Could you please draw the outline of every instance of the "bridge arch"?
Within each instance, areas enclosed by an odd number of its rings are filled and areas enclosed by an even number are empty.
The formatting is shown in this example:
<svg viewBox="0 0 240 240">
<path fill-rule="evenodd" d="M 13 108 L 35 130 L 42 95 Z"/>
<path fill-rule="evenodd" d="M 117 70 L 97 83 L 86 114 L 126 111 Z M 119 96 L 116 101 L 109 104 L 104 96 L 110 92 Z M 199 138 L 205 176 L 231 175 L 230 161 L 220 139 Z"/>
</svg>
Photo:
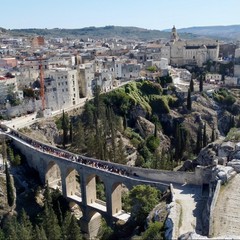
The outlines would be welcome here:
<svg viewBox="0 0 240 240">
<path fill-rule="evenodd" d="M 45 175 L 45 182 L 48 182 L 48 184 L 50 188 L 59 189 L 61 192 L 62 190 L 62 186 L 61 171 L 59 166 L 54 160 L 48 162 Z"/>
<path fill-rule="evenodd" d="M 82 230 L 87 233 L 88 233 L 89 239 L 95 239 L 95 238 L 99 233 L 100 228 L 102 224 L 102 220 L 104 216 L 99 213 L 99 212 L 95 210 L 92 210 L 88 211 L 87 221 L 87 225 L 85 224 L 84 223 L 84 219 L 82 219 L 83 221 L 81 222 Z"/>
<path fill-rule="evenodd" d="M 66 171 L 65 184 L 66 182 L 66 195 L 68 198 L 72 198 L 80 202 L 82 201 L 81 189 L 81 185 L 80 176 L 77 170 L 73 168 L 68 168 Z"/>
<path fill-rule="evenodd" d="M 83 217 L 83 213 L 82 209 L 80 205 L 74 201 L 69 201 L 69 207 L 72 213 L 74 213 L 74 215 L 78 220 L 82 218 Z"/>
<path fill-rule="evenodd" d="M 123 183 L 121 182 L 116 182 L 112 184 L 111 194 L 111 198 L 112 214 L 116 216 L 124 214 L 124 212 L 125 212 L 123 208 L 124 205 L 123 200 L 124 202 L 124 197 L 126 196 L 130 189 L 130 188 Z M 122 220 L 126 220 L 127 219 L 122 219 Z M 126 218 L 126 216 L 124 217 Z"/>
<path fill-rule="evenodd" d="M 95 204 L 95 208 L 100 209 L 100 210 L 105 212 L 107 211 L 106 206 L 106 187 L 104 182 L 102 178 L 96 174 L 91 174 L 87 176 L 86 183 L 86 197 L 87 205 Z M 99 189 L 100 188 L 101 188 L 100 191 L 102 191 L 100 194 Z"/>
</svg>

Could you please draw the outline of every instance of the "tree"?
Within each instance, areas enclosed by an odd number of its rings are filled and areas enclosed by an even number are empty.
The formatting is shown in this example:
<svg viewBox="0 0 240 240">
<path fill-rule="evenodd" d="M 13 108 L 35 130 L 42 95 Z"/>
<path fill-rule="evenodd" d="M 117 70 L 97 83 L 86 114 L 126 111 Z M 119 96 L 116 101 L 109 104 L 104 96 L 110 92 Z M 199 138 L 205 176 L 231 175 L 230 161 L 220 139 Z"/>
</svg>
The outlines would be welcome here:
<svg viewBox="0 0 240 240">
<path fill-rule="evenodd" d="M 187 103 L 187 108 L 190 112 L 192 109 L 192 105 L 191 94 L 190 87 L 188 90 Z"/>
<path fill-rule="evenodd" d="M 63 137 L 63 147 L 65 147 L 68 141 L 68 137 L 69 123 L 69 119 L 67 115 L 67 113 L 66 115 L 63 109 L 62 119 L 62 123 Z"/>
<path fill-rule="evenodd" d="M 7 219 L 3 227 L 5 235 L 7 240 L 18 240 L 19 238 L 18 239 L 19 224 L 18 224 L 16 216 L 15 215 L 13 216 L 7 216 Z"/>
<path fill-rule="evenodd" d="M 34 238 L 32 239 L 37 240 L 47 240 L 46 234 L 42 226 L 38 227 L 40 226 L 36 225 L 34 233 Z"/>
<path fill-rule="evenodd" d="M 67 237 L 68 240 L 82 240 L 82 237 L 80 228 L 77 222 L 77 220 L 74 215 L 71 215 L 71 221 L 70 223 L 68 232 Z"/>
<path fill-rule="evenodd" d="M 13 87 L 9 87 L 8 92 L 6 99 L 8 100 L 11 105 L 16 106 L 20 104 L 21 102 L 19 98 L 18 97 L 16 92 L 14 92 L 14 88 Z"/>
<path fill-rule="evenodd" d="M 46 203 L 44 207 L 43 220 L 42 224 L 44 231 L 45 229 L 46 236 L 48 240 L 57 240 L 61 238 L 61 229 L 58 223 L 58 220 L 56 214 L 55 214 L 53 209 L 52 206 L 47 206 L 47 204 Z"/>
<path fill-rule="evenodd" d="M 199 125 L 197 133 L 196 149 L 196 151 L 197 155 L 201 150 L 203 146 L 203 140 L 202 127 L 203 126 Z"/>
<path fill-rule="evenodd" d="M 101 103 L 100 97 L 101 89 L 99 85 L 96 85 L 93 92 L 94 100 L 95 111 L 97 119 L 100 117 L 100 113 Z"/>
<path fill-rule="evenodd" d="M 76 125 L 74 129 L 74 133 L 73 140 L 74 138 L 73 145 L 75 146 L 81 151 L 86 148 L 85 141 L 84 128 L 82 122 L 79 120 Z M 88 133 L 87 135 L 89 135 Z"/>
<path fill-rule="evenodd" d="M 4 164 L 7 160 L 7 147 L 5 137 L 3 134 L 2 146 L 1 151 L 3 159 Z"/>
<path fill-rule="evenodd" d="M 2 229 L 0 229 L 0 240 L 6 240 L 5 234 L 4 233 Z"/>
<path fill-rule="evenodd" d="M 24 209 L 22 209 L 20 213 L 19 218 L 20 230 L 18 235 L 19 239 L 25 240 L 29 240 L 33 239 L 33 229 L 32 224 L 30 220 L 28 215 L 26 213 Z"/>
<path fill-rule="evenodd" d="M 138 225 L 143 225 L 149 213 L 154 207 L 154 206 L 158 204 L 160 199 L 160 191 L 155 188 L 148 185 L 139 185 L 132 187 L 134 188 L 130 190 L 129 195 L 129 204 L 130 202 L 132 216 Z"/>
<path fill-rule="evenodd" d="M 211 137 L 211 142 L 214 142 L 215 140 L 215 127 L 213 125 Z"/>
<path fill-rule="evenodd" d="M 152 153 L 157 149 L 160 144 L 160 140 L 159 138 L 154 136 L 155 135 L 149 135 L 151 136 L 147 137 L 146 141 L 146 145 L 148 148 Z"/>
<path fill-rule="evenodd" d="M 70 143 L 73 143 L 73 127 L 72 118 L 70 122 L 69 136 Z"/>
<path fill-rule="evenodd" d="M 73 214 L 72 216 L 70 212 L 66 212 L 66 215 L 65 215 L 62 227 L 62 236 L 63 240 L 81 240 L 82 238 L 81 231 L 76 219 L 74 215 Z"/>
<path fill-rule="evenodd" d="M 114 239 L 113 236 L 113 231 L 109 225 L 108 227 L 106 220 L 104 219 L 103 218 L 101 224 L 98 234 L 98 239 L 103 240 L 109 240 Z"/>
<path fill-rule="evenodd" d="M 191 92 L 194 92 L 194 83 L 192 78 L 191 77 L 189 88 Z"/>
<path fill-rule="evenodd" d="M 206 127 L 206 123 L 205 121 L 203 132 L 203 147 L 207 146 L 207 138 Z"/>
<path fill-rule="evenodd" d="M 164 239 L 161 233 L 164 230 L 164 226 L 162 222 L 153 222 L 155 223 L 150 223 L 147 229 L 144 233 L 142 237 L 142 240 L 151 240 L 155 239 L 159 240 Z"/>
<path fill-rule="evenodd" d="M 199 81 L 199 91 L 202 92 L 203 90 L 203 77 L 201 73 Z"/>
<path fill-rule="evenodd" d="M 116 155 L 117 161 L 115 162 L 122 164 L 126 164 L 127 161 L 125 153 L 124 144 L 122 139 L 121 137 L 118 143 L 117 149 L 117 153 Z"/>
<path fill-rule="evenodd" d="M 12 183 L 10 174 L 8 168 L 7 163 L 5 163 L 5 167 L 6 179 L 7 195 L 7 198 L 8 204 L 11 208 L 12 207 L 14 203 L 14 194 L 13 185 Z"/>
</svg>

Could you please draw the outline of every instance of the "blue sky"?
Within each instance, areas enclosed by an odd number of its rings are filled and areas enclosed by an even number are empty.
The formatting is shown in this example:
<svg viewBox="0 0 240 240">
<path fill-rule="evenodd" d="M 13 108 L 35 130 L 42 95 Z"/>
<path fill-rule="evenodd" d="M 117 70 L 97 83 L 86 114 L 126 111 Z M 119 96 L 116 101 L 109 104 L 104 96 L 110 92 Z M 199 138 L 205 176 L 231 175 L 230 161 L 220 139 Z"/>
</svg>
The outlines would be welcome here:
<svg viewBox="0 0 240 240">
<path fill-rule="evenodd" d="M 9 29 L 18 28 L 80 28 L 92 26 L 98 27 L 107 25 L 124 26 L 134 26 L 143 28 L 160 30 L 170 28 L 174 25 L 178 28 L 196 26 L 229 25 L 240 24 L 240 0 L 83 0 L 3 0 L 1 4 L 0 23 L 0 27 Z"/>
</svg>

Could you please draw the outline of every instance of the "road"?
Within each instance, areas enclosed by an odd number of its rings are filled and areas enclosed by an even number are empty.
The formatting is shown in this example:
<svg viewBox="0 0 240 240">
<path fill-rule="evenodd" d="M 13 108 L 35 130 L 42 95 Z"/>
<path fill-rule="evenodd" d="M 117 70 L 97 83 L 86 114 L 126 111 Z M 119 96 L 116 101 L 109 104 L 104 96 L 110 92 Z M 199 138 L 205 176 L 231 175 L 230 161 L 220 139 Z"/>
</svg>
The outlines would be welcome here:
<svg viewBox="0 0 240 240">
<path fill-rule="evenodd" d="M 42 118 L 36 118 L 36 113 L 32 113 L 34 114 L 31 114 L 19 117 L 14 118 L 9 121 L 2 121 L 2 123 L 9 127 L 14 129 L 18 129 L 26 127 L 31 125 L 37 122 L 42 120 Z M 62 109 L 60 109 L 56 111 L 51 112 L 51 115 L 50 115 L 45 118 L 50 117 L 52 117 L 57 115 L 62 114 L 63 110 L 66 112 L 73 110 L 77 108 L 80 108 L 84 106 L 86 101 L 92 99 L 93 97 L 86 97 L 80 99 L 78 104 Z M 108 92 L 112 91 L 122 86 L 127 84 L 132 81 L 127 81 L 120 84 L 120 85 L 109 90 Z"/>
</svg>

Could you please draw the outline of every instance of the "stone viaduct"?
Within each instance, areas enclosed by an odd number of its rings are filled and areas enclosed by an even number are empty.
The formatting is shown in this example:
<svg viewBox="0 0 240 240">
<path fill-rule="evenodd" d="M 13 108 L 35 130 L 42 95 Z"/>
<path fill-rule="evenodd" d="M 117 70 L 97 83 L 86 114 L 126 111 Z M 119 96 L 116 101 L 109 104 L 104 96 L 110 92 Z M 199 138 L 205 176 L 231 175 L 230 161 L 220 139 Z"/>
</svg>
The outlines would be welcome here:
<svg viewBox="0 0 240 240">
<path fill-rule="evenodd" d="M 203 168 L 197 167 L 195 172 L 178 172 L 147 169 L 140 168 L 117 164 L 100 160 L 89 158 L 71 153 L 45 144 L 32 139 L 14 130 L 4 134 L 12 140 L 15 147 L 19 149 L 26 158 L 28 165 L 37 171 L 43 184 L 47 182 L 51 188 L 57 188 L 61 191 L 63 196 L 72 204 L 77 204 L 80 208 L 82 213 L 81 222 L 81 229 L 85 232 L 89 234 L 90 238 L 96 235 L 100 225 L 101 217 L 103 217 L 109 222 L 113 222 L 120 219 L 125 221 L 129 218 L 130 214 L 126 213 L 122 210 L 122 193 L 125 188 L 130 190 L 133 186 L 141 184 L 147 184 L 155 187 L 163 191 L 167 189 L 171 183 L 202 185 L 208 178 Z M 96 181 L 97 177 L 104 184 L 106 201 L 105 202 L 97 198 Z"/>
</svg>

